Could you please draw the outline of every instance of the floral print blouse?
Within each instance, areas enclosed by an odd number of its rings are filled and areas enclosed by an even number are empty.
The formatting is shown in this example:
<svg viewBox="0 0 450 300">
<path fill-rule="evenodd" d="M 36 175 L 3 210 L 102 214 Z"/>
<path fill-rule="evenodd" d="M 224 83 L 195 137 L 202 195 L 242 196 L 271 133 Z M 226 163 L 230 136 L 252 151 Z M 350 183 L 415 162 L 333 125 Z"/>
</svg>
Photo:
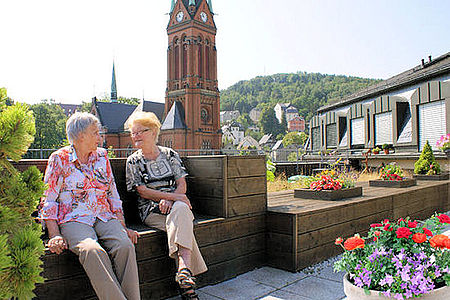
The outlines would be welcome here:
<svg viewBox="0 0 450 300">
<path fill-rule="evenodd" d="M 110 163 L 105 149 L 97 148 L 97 151 L 90 154 L 87 164 L 80 164 L 76 154 L 75 150 L 72 146 L 68 146 L 56 151 L 50 156 L 44 178 L 44 182 L 48 185 L 41 202 L 41 209 L 38 217 L 43 220 L 55 220 L 60 224 L 71 221 L 75 221 L 93 226 L 97 218 L 105 222 L 113 218 L 116 218 L 115 214 L 119 212 L 122 213 L 122 202 L 117 191 Z"/>
</svg>

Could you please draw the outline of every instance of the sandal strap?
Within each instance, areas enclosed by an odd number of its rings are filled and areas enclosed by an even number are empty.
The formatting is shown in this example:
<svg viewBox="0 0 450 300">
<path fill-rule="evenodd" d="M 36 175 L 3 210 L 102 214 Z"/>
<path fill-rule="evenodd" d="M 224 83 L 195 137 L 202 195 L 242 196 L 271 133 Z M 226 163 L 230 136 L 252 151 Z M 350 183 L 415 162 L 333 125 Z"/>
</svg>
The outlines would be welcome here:
<svg viewBox="0 0 450 300">
<path fill-rule="evenodd" d="M 192 287 L 190 288 L 184 289 L 180 288 L 180 292 L 182 299 L 191 300 L 199 299 L 197 294 L 195 292 L 193 288 Z"/>
<path fill-rule="evenodd" d="M 176 273 L 175 280 L 178 284 L 179 284 L 180 288 L 185 289 L 194 288 L 196 284 L 195 283 L 195 278 L 196 277 L 192 276 L 192 272 L 188 269 L 186 268 L 184 268 L 182 269 Z"/>
</svg>

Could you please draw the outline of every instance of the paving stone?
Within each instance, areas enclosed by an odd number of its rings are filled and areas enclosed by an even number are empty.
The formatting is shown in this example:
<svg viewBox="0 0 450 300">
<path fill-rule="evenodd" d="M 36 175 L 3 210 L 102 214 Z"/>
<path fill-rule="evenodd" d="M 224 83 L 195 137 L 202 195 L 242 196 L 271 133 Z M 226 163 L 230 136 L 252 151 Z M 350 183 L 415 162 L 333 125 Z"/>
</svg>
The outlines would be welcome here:
<svg viewBox="0 0 450 300">
<path fill-rule="evenodd" d="M 309 300 L 314 298 L 304 297 L 297 294 L 291 293 L 287 291 L 281 290 L 279 290 L 272 293 L 267 296 L 260 298 L 260 300 Z"/>
<path fill-rule="evenodd" d="M 307 277 L 288 286 L 283 289 L 283 291 L 287 291 L 298 295 L 306 297 L 310 297 L 316 300 L 336 300 L 344 298 L 345 296 L 343 289 L 343 283 L 339 283 L 335 281 L 311 276 L 312 277 Z"/>
<path fill-rule="evenodd" d="M 306 274 L 302 273 L 293 273 L 286 271 L 274 268 L 268 267 L 263 267 L 258 269 L 257 269 L 239 276 L 237 278 L 250 280 L 254 281 L 277 288 L 281 288 L 292 283 L 302 279 L 306 277 Z"/>
<path fill-rule="evenodd" d="M 256 282 L 251 280 L 238 278 L 235 278 L 228 281 L 214 285 L 205 287 L 198 290 L 201 292 L 218 297 L 224 299 L 231 300 L 245 300 L 256 299 L 263 296 L 268 294 L 276 290 L 276 288 Z"/>
<path fill-rule="evenodd" d="M 334 272 L 334 267 L 332 266 L 328 266 L 323 269 L 317 272 L 317 273 L 315 276 L 335 281 L 341 283 L 343 279 L 345 272 L 341 271 L 342 272 Z"/>
</svg>

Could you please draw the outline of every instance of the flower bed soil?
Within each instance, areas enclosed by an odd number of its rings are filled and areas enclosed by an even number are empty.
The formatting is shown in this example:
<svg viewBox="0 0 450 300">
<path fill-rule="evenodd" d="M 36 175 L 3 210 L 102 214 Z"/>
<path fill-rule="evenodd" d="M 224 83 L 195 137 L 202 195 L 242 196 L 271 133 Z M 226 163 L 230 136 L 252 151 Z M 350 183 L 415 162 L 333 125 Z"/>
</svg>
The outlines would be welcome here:
<svg viewBox="0 0 450 300">
<path fill-rule="evenodd" d="M 430 175 L 418 174 L 414 174 L 413 177 L 414 178 L 418 180 L 448 180 L 449 178 L 449 174 L 447 173 L 442 173 L 444 174 L 434 175 Z"/>
<path fill-rule="evenodd" d="M 369 186 L 376 187 L 380 187 L 399 188 L 403 188 L 412 186 L 416 185 L 416 179 L 414 178 L 404 178 L 406 179 L 400 181 L 382 180 L 381 179 L 375 180 L 370 180 L 369 182 Z"/>
<path fill-rule="evenodd" d="M 336 190 L 325 190 L 317 191 L 309 189 L 294 189 L 294 197 L 297 198 L 315 199 L 320 200 L 339 200 L 347 198 L 357 197 L 362 195 L 362 187 L 351 187 L 353 188 L 348 188 Z"/>
</svg>

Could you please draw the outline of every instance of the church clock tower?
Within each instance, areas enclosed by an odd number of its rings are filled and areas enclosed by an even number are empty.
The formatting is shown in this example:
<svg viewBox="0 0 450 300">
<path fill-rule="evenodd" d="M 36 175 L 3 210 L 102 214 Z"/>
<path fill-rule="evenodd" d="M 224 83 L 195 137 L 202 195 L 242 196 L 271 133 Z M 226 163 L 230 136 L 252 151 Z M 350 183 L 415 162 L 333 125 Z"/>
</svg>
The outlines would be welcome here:
<svg viewBox="0 0 450 300">
<path fill-rule="evenodd" d="M 165 103 L 165 119 L 161 128 L 160 145 L 171 147 L 175 149 L 219 149 L 221 145 L 220 118 L 220 101 L 217 77 L 217 53 L 215 43 L 216 28 L 213 17 L 212 0 L 172 0 L 169 23 L 167 28 L 168 36 L 167 63 L 167 85 Z"/>
</svg>

